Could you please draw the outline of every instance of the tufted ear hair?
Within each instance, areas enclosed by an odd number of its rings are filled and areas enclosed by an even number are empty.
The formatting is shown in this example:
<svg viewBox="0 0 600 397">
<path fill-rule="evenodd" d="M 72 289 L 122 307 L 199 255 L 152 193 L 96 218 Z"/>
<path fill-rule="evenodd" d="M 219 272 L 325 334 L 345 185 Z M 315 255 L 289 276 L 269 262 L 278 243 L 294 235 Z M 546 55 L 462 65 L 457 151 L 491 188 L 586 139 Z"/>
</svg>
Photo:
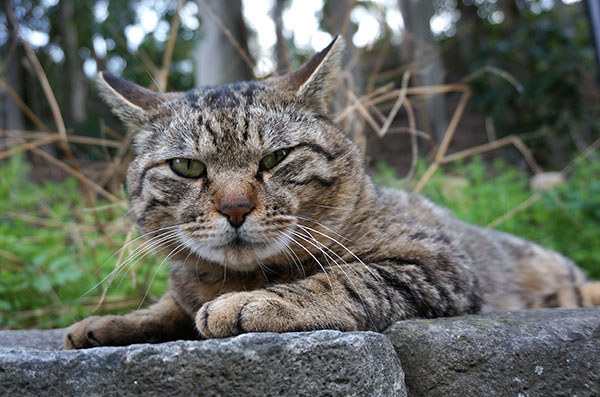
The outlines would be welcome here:
<svg viewBox="0 0 600 397">
<path fill-rule="evenodd" d="M 164 94 L 155 92 L 137 85 L 106 72 L 99 72 L 97 79 L 97 83 L 101 96 L 111 108 L 111 109 L 129 128 L 136 129 L 142 128 L 148 121 L 148 112 L 157 106 L 166 99 Z"/>
<path fill-rule="evenodd" d="M 315 55 L 298 69 L 285 75 L 280 78 L 280 84 L 286 89 L 294 92 L 297 98 L 305 105 L 322 115 L 326 115 L 328 111 L 328 107 L 341 74 L 341 60 L 345 45 L 343 38 L 337 35 L 332 42 L 324 49 Z"/>
</svg>

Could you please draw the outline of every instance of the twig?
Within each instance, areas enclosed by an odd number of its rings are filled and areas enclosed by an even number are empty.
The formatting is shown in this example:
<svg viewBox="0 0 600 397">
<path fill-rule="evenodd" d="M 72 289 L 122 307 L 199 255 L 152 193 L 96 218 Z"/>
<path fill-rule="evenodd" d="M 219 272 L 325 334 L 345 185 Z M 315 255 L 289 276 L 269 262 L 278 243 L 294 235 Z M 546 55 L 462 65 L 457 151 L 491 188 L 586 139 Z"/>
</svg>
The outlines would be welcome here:
<svg viewBox="0 0 600 397">
<path fill-rule="evenodd" d="M 384 136 L 387 132 L 396 116 L 403 104 L 406 98 L 406 92 L 408 87 L 408 83 L 410 79 L 411 73 L 406 71 L 403 76 L 401 89 L 398 98 L 394 104 L 385 121 L 383 125 L 380 129 L 375 131 L 380 138 Z"/>
<path fill-rule="evenodd" d="M 0 152 L 0 160 L 7 158 L 21 152 L 31 150 L 38 147 L 46 145 L 50 143 L 58 141 L 58 137 L 54 136 L 47 137 L 31 142 L 21 144 L 10 149 L 2 152 Z"/>
<path fill-rule="evenodd" d="M 528 208 L 536 202 L 542 197 L 542 192 L 537 192 L 533 194 L 533 195 L 523 202 L 500 217 L 489 223 L 486 227 L 493 228 L 503 223 L 513 217 L 517 214 Z"/>
<path fill-rule="evenodd" d="M 33 112 L 25 103 L 2 76 L 0 76 L 0 82 L 5 88 L 8 93 L 11 97 L 17 104 L 21 110 L 25 113 L 28 118 L 42 130 L 48 132 L 49 130 L 45 125 Z"/>
<path fill-rule="evenodd" d="M 69 135 L 69 141 L 73 143 L 102 146 L 118 148 L 124 145 L 123 142 L 114 140 L 75 135 Z M 49 139 L 53 141 L 59 141 L 60 137 L 56 136 L 55 134 L 51 135 L 47 133 L 42 133 L 33 131 L 21 130 L 8 130 L 0 129 L 0 135 L 5 136 L 29 139 Z"/>
<path fill-rule="evenodd" d="M 121 204 L 122 208 L 127 208 L 127 206 L 122 204 L 121 200 L 92 181 L 87 178 L 84 174 L 79 171 L 75 169 L 70 167 L 61 161 L 57 159 L 45 152 L 39 149 L 35 148 L 32 151 L 60 168 L 66 172 L 72 175 L 76 178 L 82 183 L 85 184 L 104 197 L 108 200 L 116 204 Z"/>
<path fill-rule="evenodd" d="M 543 170 L 536 161 L 533 155 L 527 146 L 522 141 L 519 137 L 512 135 L 491 142 L 453 153 L 444 157 L 441 163 L 444 164 L 455 161 L 459 159 L 482 153 L 502 147 L 512 143 L 522 155 L 534 173 L 538 173 L 543 172 Z"/>
<path fill-rule="evenodd" d="M 462 80 L 464 82 L 469 82 L 483 74 L 487 72 L 493 74 L 502 78 L 509 82 L 515 89 L 519 94 L 523 93 L 524 89 L 522 84 L 511 74 L 503 70 L 496 67 L 489 65 L 487 65 L 474 72 Z"/>
<path fill-rule="evenodd" d="M 366 120 L 374 131 L 376 131 L 380 129 L 376 122 L 369 113 L 367 109 L 350 89 L 345 92 L 352 102 L 353 101 L 356 106 L 356 108 L 364 119 Z"/>
<path fill-rule="evenodd" d="M 416 129 L 416 120 L 414 112 L 411 103 L 407 98 L 403 102 L 406 109 L 409 121 L 409 131 L 411 135 L 411 164 L 406 176 L 405 179 L 408 180 L 412 179 L 416 170 L 417 161 L 418 155 L 418 145 Z M 431 137 L 426 134 L 429 138 Z"/>
<path fill-rule="evenodd" d="M 586 158 L 592 153 L 599 148 L 600 148 L 600 138 L 598 138 L 580 155 L 578 156 L 569 163 L 563 168 L 562 173 L 565 175 L 571 172 L 574 166 L 583 159 Z"/>
<path fill-rule="evenodd" d="M 433 162 L 419 181 L 413 192 L 416 194 L 420 193 L 442 162 L 451 140 L 455 132 L 471 94 L 469 87 L 463 85 L 463 93 L 453 115 L 453 116 L 448 126 Z"/>
<path fill-rule="evenodd" d="M 158 91 L 164 92 L 167 88 L 167 81 L 175 43 L 180 21 L 180 11 L 183 5 L 183 0 L 178 0 L 176 9 L 171 21 L 170 28 L 169 37 L 163 57 L 162 62 L 162 66 L 158 72 L 157 78 L 158 82 Z"/>
<path fill-rule="evenodd" d="M 393 87 L 393 83 L 389 83 L 381 87 L 366 95 L 360 97 L 360 102 L 370 101 L 374 97 L 378 95 L 384 94 L 390 91 Z M 345 119 L 356 109 L 357 105 L 353 105 L 345 107 L 338 115 L 333 117 L 333 122 L 337 124 Z"/>
</svg>

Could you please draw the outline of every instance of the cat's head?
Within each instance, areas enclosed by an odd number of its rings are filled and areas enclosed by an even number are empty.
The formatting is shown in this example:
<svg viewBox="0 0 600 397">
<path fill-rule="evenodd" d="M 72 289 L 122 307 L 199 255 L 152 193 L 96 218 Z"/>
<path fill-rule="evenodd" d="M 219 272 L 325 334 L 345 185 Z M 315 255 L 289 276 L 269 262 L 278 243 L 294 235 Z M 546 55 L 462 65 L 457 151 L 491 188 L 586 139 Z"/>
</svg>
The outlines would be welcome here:
<svg viewBox="0 0 600 397">
<path fill-rule="evenodd" d="M 337 39 L 293 73 L 264 80 L 201 88 L 182 93 L 157 93 L 104 73 L 99 78 L 101 93 L 113 110 L 135 134 L 136 156 L 128 168 L 127 186 L 136 220 L 141 230 L 171 250 L 175 249 L 234 270 L 253 270 L 261 263 L 268 264 L 288 255 L 306 257 L 316 250 L 316 242 L 310 242 L 308 226 L 316 231 L 312 233 L 322 241 L 322 236 L 342 227 L 352 215 L 362 174 L 361 156 L 355 146 L 326 117 L 328 101 L 341 75 L 340 61 L 344 41 Z"/>
</svg>

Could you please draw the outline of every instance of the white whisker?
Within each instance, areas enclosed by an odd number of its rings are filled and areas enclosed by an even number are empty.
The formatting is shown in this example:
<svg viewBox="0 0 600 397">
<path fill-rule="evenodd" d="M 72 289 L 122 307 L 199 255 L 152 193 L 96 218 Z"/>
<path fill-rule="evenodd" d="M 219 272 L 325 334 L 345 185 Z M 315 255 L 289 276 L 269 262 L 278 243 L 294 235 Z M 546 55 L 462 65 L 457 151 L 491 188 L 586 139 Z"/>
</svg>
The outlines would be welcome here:
<svg viewBox="0 0 600 397">
<path fill-rule="evenodd" d="M 185 243 L 181 243 L 168 254 L 165 258 L 157 267 L 155 272 L 154 273 L 152 278 L 149 283 L 145 293 L 138 307 L 138 311 L 140 309 L 149 293 L 152 284 L 155 279 L 155 278 L 163 264 L 170 258 L 174 255 L 175 255 L 184 249 L 185 249 Z"/>
<path fill-rule="evenodd" d="M 349 249 L 344 245 L 332 237 L 317 230 L 300 224 L 298 224 L 299 227 L 305 230 L 309 230 L 319 234 L 331 240 L 337 244 L 349 253 L 368 271 L 377 281 L 381 282 L 381 281 L 380 277 L 373 272 L 362 260 Z"/>
<path fill-rule="evenodd" d="M 313 243 L 308 239 L 304 237 L 300 232 L 292 232 L 298 237 L 317 248 L 324 254 L 327 259 L 328 256 L 343 274 L 350 283 L 359 298 L 367 316 L 370 318 L 370 314 L 366 304 L 356 285 L 352 279 L 348 275 L 344 270 L 342 266 L 336 261 L 326 252 L 322 248 L 317 245 Z M 321 245 L 323 244 L 311 236 L 314 241 Z M 344 262 L 350 269 L 352 267 L 347 264 L 344 260 Z M 358 276 L 356 272 L 354 273 Z"/>
<path fill-rule="evenodd" d="M 130 261 L 132 258 L 132 256 L 138 256 L 139 252 L 145 250 L 146 244 L 150 241 L 158 239 L 161 241 L 165 238 L 165 236 L 175 232 L 170 231 L 162 235 L 156 236 L 145 242 L 132 253 L 120 264 L 114 269 L 106 276 L 82 295 L 82 297 L 85 296 L 107 280 L 109 279 L 112 281 Z M 150 231 L 144 235 L 151 233 Z M 125 245 L 128 246 L 131 242 Z M 121 250 L 125 248 L 124 246 Z M 109 284 L 106 288 L 111 284 Z"/>
<path fill-rule="evenodd" d="M 317 258 L 305 247 L 297 241 L 291 236 L 284 233 L 289 239 L 303 249 L 314 259 L 321 269 L 325 275 L 332 291 L 332 295 L 337 306 L 337 302 L 333 285 L 329 276 L 325 268 Z"/>
<path fill-rule="evenodd" d="M 297 219 L 302 219 L 316 224 L 320 226 L 339 237 L 344 240 L 352 242 L 352 240 L 346 237 L 341 234 L 330 228 L 313 218 L 300 215 L 296 215 Z M 298 223 L 299 226 L 303 226 L 307 227 L 308 226 L 302 225 Z"/>
</svg>

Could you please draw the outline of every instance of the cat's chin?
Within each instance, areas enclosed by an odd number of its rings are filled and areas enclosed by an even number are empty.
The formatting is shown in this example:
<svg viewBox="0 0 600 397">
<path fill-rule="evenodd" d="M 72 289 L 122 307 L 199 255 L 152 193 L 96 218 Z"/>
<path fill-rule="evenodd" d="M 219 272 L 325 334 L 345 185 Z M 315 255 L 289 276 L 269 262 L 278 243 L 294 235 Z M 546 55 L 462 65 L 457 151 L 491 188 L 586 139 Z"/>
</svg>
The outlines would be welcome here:
<svg viewBox="0 0 600 397">
<path fill-rule="evenodd" d="M 194 245 L 187 243 L 188 247 L 196 256 L 207 261 L 219 264 L 230 270 L 247 272 L 256 270 L 260 265 L 261 262 L 266 260 L 281 253 L 281 244 L 251 242 L 236 238 L 225 244 L 211 247 Z"/>
</svg>

